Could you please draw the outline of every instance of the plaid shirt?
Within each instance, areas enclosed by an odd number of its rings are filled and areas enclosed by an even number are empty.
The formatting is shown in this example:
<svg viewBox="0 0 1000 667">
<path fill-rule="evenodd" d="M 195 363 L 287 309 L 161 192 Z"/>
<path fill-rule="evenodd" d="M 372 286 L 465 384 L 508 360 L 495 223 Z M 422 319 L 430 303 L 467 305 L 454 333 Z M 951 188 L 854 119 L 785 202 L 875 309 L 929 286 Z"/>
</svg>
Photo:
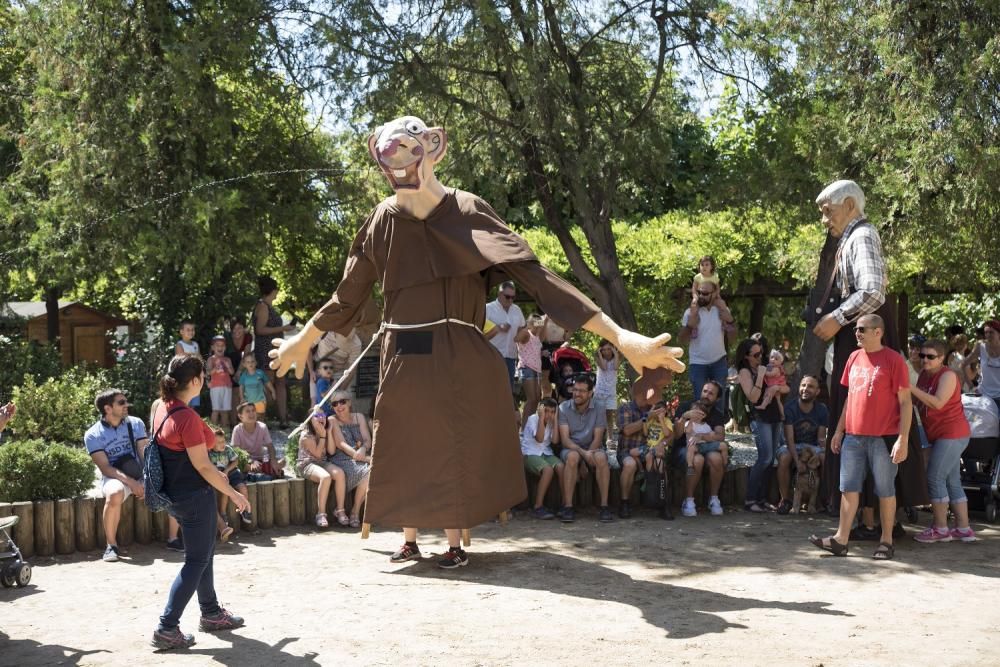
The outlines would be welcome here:
<svg viewBox="0 0 1000 667">
<path fill-rule="evenodd" d="M 839 245 L 839 271 L 838 280 L 843 301 L 833 314 L 842 327 L 866 314 L 875 312 L 884 302 L 887 282 L 887 271 L 880 239 L 878 232 L 872 225 L 867 224 L 855 230 L 862 223 L 867 223 L 864 217 L 853 220 L 846 228 Z"/>
<path fill-rule="evenodd" d="M 625 435 L 624 427 L 628 424 L 639 421 L 648 414 L 648 410 L 642 410 L 633 399 L 620 405 L 617 412 L 617 422 L 619 435 L 618 446 L 619 451 L 637 448 L 646 444 L 646 436 L 641 428 L 632 436 Z"/>
</svg>

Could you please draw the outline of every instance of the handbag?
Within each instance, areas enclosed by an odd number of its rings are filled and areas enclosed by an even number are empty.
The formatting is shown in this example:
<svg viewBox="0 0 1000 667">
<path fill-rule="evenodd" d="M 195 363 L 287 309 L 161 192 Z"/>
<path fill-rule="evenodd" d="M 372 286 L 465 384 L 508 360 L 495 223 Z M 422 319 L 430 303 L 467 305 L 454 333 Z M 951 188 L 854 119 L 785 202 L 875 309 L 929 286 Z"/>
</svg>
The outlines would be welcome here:
<svg viewBox="0 0 1000 667">
<path fill-rule="evenodd" d="M 662 459 L 654 462 L 654 469 L 644 471 L 644 483 L 642 491 L 642 506 L 651 509 L 660 509 L 666 506 L 667 500 L 667 482 Z"/>
</svg>

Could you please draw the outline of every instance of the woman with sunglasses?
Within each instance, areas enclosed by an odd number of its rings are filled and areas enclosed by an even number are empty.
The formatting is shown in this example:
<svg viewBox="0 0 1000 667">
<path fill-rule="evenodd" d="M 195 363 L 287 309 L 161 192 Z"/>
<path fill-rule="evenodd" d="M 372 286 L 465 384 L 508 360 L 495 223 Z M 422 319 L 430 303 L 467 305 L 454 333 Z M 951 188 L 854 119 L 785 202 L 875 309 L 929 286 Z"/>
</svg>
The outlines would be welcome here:
<svg viewBox="0 0 1000 667">
<path fill-rule="evenodd" d="M 330 403 L 334 410 L 333 418 L 328 421 L 329 434 L 328 449 L 331 453 L 330 461 L 344 472 L 346 480 L 346 490 L 355 492 L 349 524 L 353 529 L 361 526 L 360 513 L 361 507 L 367 496 L 371 457 L 371 438 L 366 419 L 363 414 L 351 412 L 350 395 L 342 390 L 334 393 Z"/>
<path fill-rule="evenodd" d="M 967 542 L 976 541 L 976 535 L 969 525 L 967 498 L 962 487 L 960 475 L 961 457 L 969 442 L 971 431 L 963 409 L 961 398 L 961 382 L 958 375 L 944 364 L 948 348 L 941 340 L 928 340 L 923 344 L 919 357 L 922 362 L 922 370 L 911 392 L 915 399 L 931 448 L 927 477 L 933 515 L 932 525 L 913 538 L 922 543 L 945 542 L 956 540 Z M 949 531 L 947 516 L 949 502 L 955 516 L 957 527 Z"/>
<path fill-rule="evenodd" d="M 322 528 L 330 527 L 326 510 L 331 483 L 334 485 L 337 508 L 334 514 L 341 525 L 347 525 L 348 521 L 344 509 L 346 490 L 344 471 L 328 460 L 329 452 L 328 420 L 325 413 L 317 408 L 313 413 L 299 438 L 298 456 L 295 468 L 299 476 L 317 483 L 317 513 L 314 520 L 317 527 Z"/>
<path fill-rule="evenodd" d="M 773 509 L 766 500 L 767 486 L 767 473 L 771 469 L 782 423 L 779 405 L 789 390 L 786 384 L 784 392 L 779 390 L 779 396 L 762 409 L 757 408 L 765 398 L 764 382 L 766 367 L 762 362 L 762 354 L 765 347 L 757 340 L 749 338 L 741 342 L 734 355 L 734 361 L 737 368 L 739 385 L 750 405 L 751 426 L 757 451 L 757 459 L 749 474 L 745 503 L 745 507 L 748 511 L 759 513 Z"/>
</svg>

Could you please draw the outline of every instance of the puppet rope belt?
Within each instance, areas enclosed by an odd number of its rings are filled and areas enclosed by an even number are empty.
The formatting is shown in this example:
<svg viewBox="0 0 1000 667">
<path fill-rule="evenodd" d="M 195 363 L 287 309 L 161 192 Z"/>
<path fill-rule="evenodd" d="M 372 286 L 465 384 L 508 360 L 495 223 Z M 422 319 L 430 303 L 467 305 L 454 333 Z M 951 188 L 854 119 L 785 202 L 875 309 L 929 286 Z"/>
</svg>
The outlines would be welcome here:
<svg viewBox="0 0 1000 667">
<path fill-rule="evenodd" d="M 326 405 L 333 396 L 353 373 L 360 361 L 368 352 L 387 330 L 412 330 L 450 323 L 468 326 L 482 333 L 481 329 L 476 325 L 457 318 L 443 318 L 432 322 L 409 324 L 403 324 L 382 322 L 378 330 L 369 343 L 365 348 L 345 371 L 340 378 L 323 397 L 316 407 L 320 408 Z M 302 431 L 308 423 L 314 410 L 311 410 L 309 416 L 291 432 L 288 437 L 290 439 Z"/>
</svg>

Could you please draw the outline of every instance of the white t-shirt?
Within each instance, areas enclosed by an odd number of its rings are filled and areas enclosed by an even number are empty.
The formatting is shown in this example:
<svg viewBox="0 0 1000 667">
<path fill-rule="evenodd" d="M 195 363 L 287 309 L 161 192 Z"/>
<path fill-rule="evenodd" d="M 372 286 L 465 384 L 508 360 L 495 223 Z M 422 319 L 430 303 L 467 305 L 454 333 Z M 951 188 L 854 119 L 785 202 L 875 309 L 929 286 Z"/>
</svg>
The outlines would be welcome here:
<svg viewBox="0 0 1000 667">
<path fill-rule="evenodd" d="M 532 414 L 527 419 L 521 434 L 521 450 L 523 455 L 533 456 L 548 455 L 554 455 L 551 448 L 552 428 L 551 424 L 546 426 L 543 442 L 539 443 L 535 438 L 535 435 L 539 418 L 537 414 Z"/>
<path fill-rule="evenodd" d="M 721 317 L 717 307 L 713 306 L 709 308 L 699 308 L 699 320 L 697 332 L 697 336 L 691 338 L 689 346 L 689 363 L 705 365 L 714 363 L 725 357 L 726 353 Z M 682 318 L 682 326 L 687 326 L 690 315 L 690 309 L 686 309 Z"/>
<path fill-rule="evenodd" d="M 510 328 L 506 331 L 501 331 L 488 341 L 500 352 L 503 357 L 516 360 L 518 356 L 514 338 L 519 328 L 524 327 L 526 323 L 521 310 L 516 304 L 512 304 L 506 311 L 499 302 L 495 300 L 486 304 L 486 318 L 498 326 L 505 324 L 510 324 Z"/>
<path fill-rule="evenodd" d="M 979 387 L 980 394 L 994 399 L 1000 398 L 1000 357 L 990 357 L 984 342 L 979 344 L 980 364 L 980 373 L 981 377 Z"/>
</svg>

